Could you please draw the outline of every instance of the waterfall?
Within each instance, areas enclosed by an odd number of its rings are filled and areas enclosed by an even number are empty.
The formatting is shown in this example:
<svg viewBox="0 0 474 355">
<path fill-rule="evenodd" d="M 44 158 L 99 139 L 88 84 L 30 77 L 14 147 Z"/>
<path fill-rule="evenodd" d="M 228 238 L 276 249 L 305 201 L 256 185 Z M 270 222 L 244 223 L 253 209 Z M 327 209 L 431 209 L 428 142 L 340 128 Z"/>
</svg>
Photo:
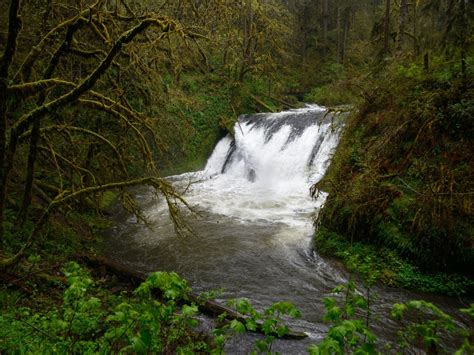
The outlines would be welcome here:
<svg viewBox="0 0 474 355">
<path fill-rule="evenodd" d="M 258 180 L 280 182 L 293 182 L 313 183 L 318 181 L 325 172 L 333 151 L 338 142 L 339 130 L 332 120 L 332 115 L 327 115 L 326 110 L 320 106 L 312 105 L 302 109 L 267 114 L 245 115 L 241 117 L 234 127 L 235 135 L 234 140 L 228 135 L 220 141 L 209 159 L 205 169 L 207 175 L 219 173 L 247 178 L 251 182 Z"/>
<path fill-rule="evenodd" d="M 283 222 L 291 225 L 303 222 L 308 223 L 308 214 L 323 203 L 324 195 L 320 201 L 312 201 L 309 195 L 309 187 L 323 177 L 339 138 L 340 126 L 334 122 L 334 117 L 325 108 L 315 105 L 309 105 L 304 108 L 276 113 L 266 113 L 241 116 L 234 128 L 234 137 L 226 136 L 216 146 L 203 171 L 198 174 L 200 182 L 193 185 L 187 198 L 191 202 L 215 213 L 253 221 L 257 220 Z"/>
</svg>

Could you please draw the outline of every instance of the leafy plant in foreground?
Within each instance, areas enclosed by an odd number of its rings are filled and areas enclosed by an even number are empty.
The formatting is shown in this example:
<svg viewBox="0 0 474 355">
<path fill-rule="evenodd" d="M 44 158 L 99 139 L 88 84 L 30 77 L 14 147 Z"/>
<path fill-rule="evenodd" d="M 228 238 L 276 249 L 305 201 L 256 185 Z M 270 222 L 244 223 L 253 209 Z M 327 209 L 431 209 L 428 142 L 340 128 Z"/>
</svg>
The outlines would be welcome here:
<svg viewBox="0 0 474 355">
<path fill-rule="evenodd" d="M 391 316 L 399 320 L 403 324 L 403 329 L 399 331 L 399 346 L 402 351 L 418 345 L 420 341 L 428 354 L 434 354 L 438 353 L 441 347 L 441 335 L 444 333 L 459 333 L 464 339 L 462 346 L 454 353 L 458 355 L 465 354 L 472 354 L 474 350 L 474 345 L 470 342 L 472 335 L 472 330 L 467 330 L 456 325 L 452 317 L 441 310 L 432 303 L 422 300 L 412 300 L 405 303 L 398 303 L 394 305 L 391 312 Z M 474 319 L 474 304 L 470 304 L 470 308 L 460 310 Z"/>
<path fill-rule="evenodd" d="M 340 305 L 335 298 L 325 298 L 324 303 L 326 310 L 326 314 L 324 320 L 332 324 L 325 338 L 317 345 L 312 345 L 308 350 L 311 355 L 352 353 L 361 354 L 376 354 L 375 346 L 377 338 L 369 329 L 369 325 L 363 317 L 361 312 L 368 312 L 369 308 L 369 304 L 367 299 L 357 293 L 355 283 L 351 281 L 346 285 L 340 285 L 333 290 L 333 293 L 339 294 L 344 293 L 344 300 Z"/>
<path fill-rule="evenodd" d="M 397 353 L 423 350 L 430 354 L 436 354 L 448 350 L 443 342 L 448 334 L 456 335 L 462 342 L 457 350 L 449 349 L 456 355 L 472 354 L 474 350 L 474 345 L 472 341 L 474 334 L 471 328 L 462 325 L 432 303 L 422 300 L 411 300 L 405 303 L 397 303 L 393 305 L 390 316 L 398 320 L 400 324 L 398 332 L 398 343 L 387 343 L 385 349 L 391 349 Z M 354 282 L 349 281 L 347 285 L 340 285 L 332 291 L 337 294 L 344 294 L 343 300 L 339 302 L 334 298 L 325 298 L 324 302 L 326 310 L 325 320 L 331 323 L 331 327 L 323 340 L 318 344 L 312 345 L 308 350 L 311 355 L 328 354 L 379 354 L 378 350 L 380 343 L 369 328 L 370 314 L 370 296 L 368 292 L 365 298 L 357 292 Z M 471 323 L 474 318 L 474 303 L 467 308 L 459 310 L 471 318 Z M 371 282 L 367 278 L 364 282 Z"/>
<path fill-rule="evenodd" d="M 242 334 L 248 331 L 255 331 L 258 329 L 265 335 L 264 339 L 256 341 L 252 354 L 260 353 L 269 354 L 272 352 L 272 347 L 275 337 L 282 337 L 290 333 L 289 329 L 284 320 L 285 315 L 296 319 L 301 316 L 299 311 L 291 302 L 278 302 L 273 304 L 262 312 L 258 312 L 250 303 L 246 298 L 240 298 L 239 299 L 229 300 L 228 304 L 234 308 L 245 317 L 241 319 L 235 319 L 220 328 L 214 329 L 215 341 L 218 346 L 222 350 L 228 337 L 234 334 Z M 222 314 L 220 319 L 224 320 L 227 314 Z"/>
<path fill-rule="evenodd" d="M 140 353 L 161 352 L 192 350 L 194 344 L 191 329 L 197 326 L 198 322 L 194 317 L 199 309 L 194 303 L 184 305 L 179 309 L 177 303 L 177 299 L 186 299 L 190 289 L 186 281 L 182 279 L 175 273 L 154 272 L 135 290 L 136 302 L 131 304 L 126 302 L 120 304 L 112 315 L 107 318 L 108 323 L 113 326 L 106 332 L 105 336 L 113 346 L 118 345 L 119 351 L 131 351 Z M 161 290 L 163 300 L 159 301 L 153 295 L 154 290 Z"/>
<path fill-rule="evenodd" d="M 137 288 L 132 297 L 106 295 L 107 299 L 101 301 L 100 296 L 104 296 L 104 290 L 97 290 L 92 279 L 77 263 L 69 263 L 64 269 L 68 285 L 63 295 L 63 304 L 45 313 L 35 313 L 31 308 L 21 308 L 17 314 L 0 317 L 0 340 L 0 351 L 26 353 L 105 353 L 112 352 L 157 353 L 170 352 L 181 353 L 208 350 L 208 345 L 200 341 L 193 330 L 197 324 L 195 317 L 197 306 L 192 303 L 178 306 L 177 299 L 185 300 L 190 289 L 185 281 L 175 273 L 157 272 L 150 275 L 148 279 Z M 162 301 L 152 297 L 155 291 L 162 292 Z"/>
</svg>

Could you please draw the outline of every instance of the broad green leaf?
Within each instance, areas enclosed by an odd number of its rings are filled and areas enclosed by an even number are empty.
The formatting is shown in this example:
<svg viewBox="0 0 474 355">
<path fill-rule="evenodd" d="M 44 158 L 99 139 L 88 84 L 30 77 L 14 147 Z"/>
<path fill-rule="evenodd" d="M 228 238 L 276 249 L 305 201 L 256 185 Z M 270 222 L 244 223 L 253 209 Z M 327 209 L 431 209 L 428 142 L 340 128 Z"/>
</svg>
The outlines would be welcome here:
<svg viewBox="0 0 474 355">
<path fill-rule="evenodd" d="M 230 328 L 235 332 L 239 334 L 244 333 L 246 330 L 244 324 L 239 321 L 235 319 L 233 320 L 232 320 L 230 324 Z"/>
</svg>

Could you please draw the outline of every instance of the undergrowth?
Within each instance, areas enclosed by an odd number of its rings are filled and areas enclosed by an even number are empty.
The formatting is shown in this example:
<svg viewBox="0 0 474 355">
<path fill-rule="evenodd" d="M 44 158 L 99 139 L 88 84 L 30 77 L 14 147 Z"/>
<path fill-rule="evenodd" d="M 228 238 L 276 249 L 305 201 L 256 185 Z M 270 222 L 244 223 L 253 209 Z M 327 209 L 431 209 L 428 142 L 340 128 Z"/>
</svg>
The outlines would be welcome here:
<svg viewBox="0 0 474 355">
<path fill-rule="evenodd" d="M 370 274 L 386 285 L 393 287 L 398 287 L 416 290 L 426 292 L 446 294 L 451 296 L 460 295 L 470 295 L 474 294 L 474 281 L 466 276 L 460 275 L 437 272 L 433 273 L 422 272 L 419 268 L 413 265 L 402 258 L 392 249 L 385 247 L 376 246 L 368 243 L 356 242 L 352 243 L 343 237 L 322 227 L 316 234 L 315 241 L 315 248 L 320 254 L 336 257 L 342 261 L 347 268 L 357 274 L 369 270 Z"/>
<path fill-rule="evenodd" d="M 341 285 L 332 290 L 334 296 L 323 299 L 326 310 L 324 320 L 331 325 L 327 334 L 319 344 L 312 345 L 308 350 L 311 355 L 334 354 L 349 354 L 422 353 L 435 354 L 452 352 L 457 355 L 471 354 L 474 349 L 472 342 L 472 331 L 456 322 L 453 317 L 447 314 L 433 304 L 422 300 L 412 300 L 405 303 L 397 303 L 392 306 L 389 316 L 401 324 L 394 341 L 380 341 L 374 333 L 373 316 L 370 303 L 373 297 L 368 292 L 366 296 L 361 294 L 352 280 L 345 285 Z M 457 336 L 458 342 L 454 349 L 449 349 L 442 341 L 451 335 Z M 472 318 L 474 307 L 472 303 L 469 308 L 461 309 L 461 312 Z M 366 290 L 370 290 L 371 282 L 365 279 Z"/>
<path fill-rule="evenodd" d="M 263 334 L 247 352 L 253 354 L 273 354 L 274 339 L 290 334 L 287 319 L 301 317 L 300 312 L 289 302 L 277 302 L 262 311 L 256 310 L 247 299 L 232 299 L 227 303 L 241 315 L 231 320 L 226 312 L 222 313 L 214 329 L 204 333 L 199 328 L 199 305 L 209 299 L 210 294 L 191 299 L 188 283 L 175 273 L 154 272 L 134 290 L 119 287 L 120 293 L 102 279 L 94 280 L 85 269 L 72 261 L 61 268 L 65 278 L 53 287 L 49 286 L 47 296 L 36 289 L 34 298 L 27 298 L 24 292 L 16 291 L 12 287 L 0 289 L 0 349 L 1 353 L 126 353 L 147 354 L 151 353 L 180 354 L 204 353 L 209 354 L 223 354 L 227 340 L 231 337 L 240 335 L 248 331 L 259 331 Z M 332 295 L 323 300 L 326 310 L 325 320 L 329 325 L 329 329 L 323 340 L 307 349 L 310 354 L 340 354 L 344 353 L 377 354 L 389 350 L 399 352 L 416 349 L 437 353 L 446 349 L 444 342 L 449 334 L 455 336 L 456 355 L 469 354 L 474 349 L 470 339 L 472 335 L 469 329 L 430 302 L 414 300 L 393 305 L 390 317 L 399 322 L 398 339 L 383 345 L 376 335 L 372 325 L 374 315 L 371 306 L 373 296 L 370 290 L 375 281 L 370 270 L 366 268 L 362 282 L 366 292 L 361 292 L 353 281 L 335 288 Z M 473 306 L 461 310 L 468 319 L 474 317 Z"/>
<path fill-rule="evenodd" d="M 184 305 L 177 314 L 177 298 L 185 296 L 189 289 L 186 283 L 175 274 L 159 273 L 153 274 L 129 297 L 107 293 L 104 289 L 98 288 L 85 270 L 75 263 L 69 263 L 63 270 L 67 280 L 67 286 L 59 304 L 51 304 L 46 311 L 38 312 L 29 307 L 10 307 L 9 312 L 5 312 L 0 319 L 1 338 L 0 347 L 3 351 L 23 353 L 82 353 L 131 352 L 141 353 L 152 352 L 172 352 L 182 353 L 207 347 L 206 343 L 200 341 L 199 337 L 190 331 L 196 322 L 193 318 L 198 308 L 194 305 Z M 155 288 L 163 290 L 163 301 L 152 299 L 151 290 Z"/>
<path fill-rule="evenodd" d="M 65 282 L 47 290 L 57 289 L 62 291 L 43 298 L 41 293 L 35 292 L 37 297 L 33 300 L 27 300 L 21 292 L 6 289 L 0 290 L 0 307 L 2 311 L 0 318 L 0 352 L 22 353 L 128 353 L 147 354 L 151 353 L 180 354 L 205 353 L 212 354 L 221 354 L 228 338 L 236 334 L 259 329 L 263 335 L 255 344 L 255 353 L 270 353 L 274 339 L 289 334 L 289 329 L 282 316 L 299 317 L 299 312 L 290 302 L 277 302 L 263 311 L 258 311 L 245 299 L 239 299 L 228 302 L 242 315 L 241 319 L 228 320 L 228 314 L 224 313 L 219 316 L 220 324 L 209 333 L 203 333 L 198 327 L 199 323 L 198 314 L 201 298 L 204 302 L 208 297 L 202 297 L 193 302 L 189 297 L 191 290 L 186 281 L 175 273 L 161 272 L 154 272 L 132 292 L 124 288 L 119 294 L 111 291 L 103 281 L 94 281 L 86 270 L 74 262 L 70 262 L 61 270 L 65 276 Z"/>
<path fill-rule="evenodd" d="M 403 64 L 391 64 L 377 75 L 365 81 L 362 100 L 348 120 L 340 143 L 326 177 L 315 186 L 315 191 L 323 190 L 329 192 L 326 204 L 318 216 L 316 238 L 317 248 L 344 259 L 348 258 L 340 247 L 362 256 L 366 254 L 376 257 L 384 270 L 380 277 L 388 282 L 408 287 L 453 294 L 472 292 L 472 266 L 474 262 L 474 181 L 473 146 L 474 128 L 474 91 L 472 66 L 462 75 L 456 66 L 441 63 L 429 73 L 415 63 Z"/>
</svg>

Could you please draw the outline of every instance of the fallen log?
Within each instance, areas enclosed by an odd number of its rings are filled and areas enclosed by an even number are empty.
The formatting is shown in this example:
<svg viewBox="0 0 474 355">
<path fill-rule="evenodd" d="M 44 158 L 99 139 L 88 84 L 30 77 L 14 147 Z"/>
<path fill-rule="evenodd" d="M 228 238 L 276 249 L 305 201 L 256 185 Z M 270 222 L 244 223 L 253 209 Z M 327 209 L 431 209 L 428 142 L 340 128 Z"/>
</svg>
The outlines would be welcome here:
<svg viewBox="0 0 474 355">
<path fill-rule="evenodd" d="M 295 109 L 299 108 L 299 106 L 288 102 L 284 100 L 270 95 L 264 94 L 264 95 L 270 99 L 279 103 L 283 105 L 284 105 L 283 109 L 288 108 Z"/>
<path fill-rule="evenodd" d="M 255 102 L 266 110 L 270 112 L 275 112 L 276 110 L 268 105 L 260 99 L 257 97 L 253 95 L 250 95 L 250 96 Z"/>
<path fill-rule="evenodd" d="M 122 265 L 112 260 L 102 256 L 95 256 L 83 254 L 79 255 L 76 255 L 75 259 L 85 262 L 88 265 L 92 267 L 115 275 L 123 281 L 130 283 L 135 287 L 147 279 L 147 274 L 142 272 L 128 270 Z M 245 324 L 247 317 L 233 309 L 211 300 L 202 300 L 198 294 L 190 292 L 188 296 L 189 301 L 194 302 L 202 313 L 212 317 L 217 317 L 225 313 L 226 315 L 225 320 L 230 321 L 235 319 Z M 306 333 L 289 330 L 287 334 L 284 335 L 280 338 L 287 339 L 303 339 L 308 336 Z M 263 333 L 261 326 L 262 324 L 257 322 L 256 332 Z"/>
</svg>

